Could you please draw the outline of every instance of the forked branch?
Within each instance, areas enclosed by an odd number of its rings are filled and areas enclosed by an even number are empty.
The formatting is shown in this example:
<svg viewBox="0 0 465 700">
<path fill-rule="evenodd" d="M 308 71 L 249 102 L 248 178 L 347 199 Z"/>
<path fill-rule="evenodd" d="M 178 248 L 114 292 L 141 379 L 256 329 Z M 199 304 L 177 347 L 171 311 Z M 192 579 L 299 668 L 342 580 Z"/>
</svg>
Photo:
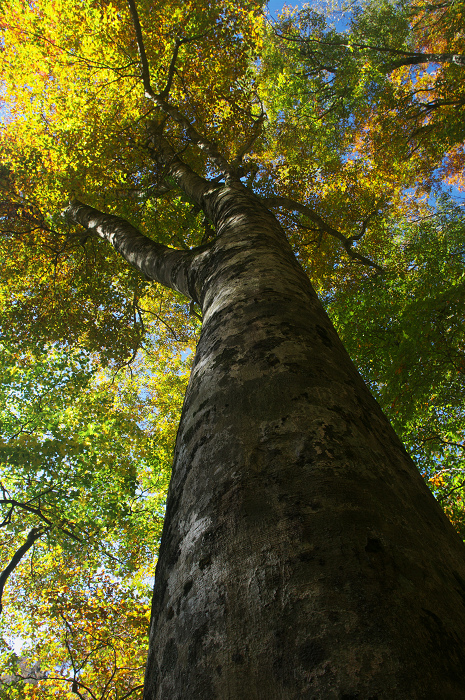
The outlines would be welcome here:
<svg viewBox="0 0 465 700">
<path fill-rule="evenodd" d="M 166 114 L 181 126 L 190 142 L 199 147 L 225 176 L 231 178 L 235 177 L 234 169 L 219 151 L 216 144 L 202 135 L 177 107 L 167 102 L 174 74 L 176 62 L 180 46 L 194 39 L 177 39 L 168 72 L 167 84 L 161 93 L 156 94 L 151 85 L 149 66 L 144 44 L 142 31 L 135 0 L 128 0 L 129 7 L 135 31 L 140 58 L 145 96 L 153 102 Z"/>
<path fill-rule="evenodd" d="M 266 114 L 263 108 L 261 113 L 254 123 L 251 135 L 247 142 L 239 150 L 232 164 L 232 168 L 236 171 L 238 167 L 242 164 L 242 161 L 245 155 L 250 152 L 255 142 L 260 135 L 264 121 L 265 122 Z"/>
<path fill-rule="evenodd" d="M 83 226 L 92 234 L 106 240 L 133 267 L 141 272 L 148 279 L 154 280 L 167 287 L 178 291 L 194 301 L 198 301 L 195 286 L 195 276 L 192 265 L 197 256 L 205 253 L 209 246 L 208 244 L 191 250 L 178 250 L 160 244 L 144 235 L 123 218 L 106 214 L 77 200 L 72 200 L 63 214 L 74 222 Z M 201 183 L 208 184 L 193 173 Z M 181 161 L 178 165 L 179 169 L 184 165 Z"/>
<path fill-rule="evenodd" d="M 281 207 L 301 213 L 317 225 L 318 230 L 335 238 L 341 242 L 347 253 L 352 259 L 356 260 L 365 265 L 373 267 L 381 272 L 383 268 L 373 261 L 353 249 L 353 243 L 361 238 L 365 233 L 369 221 L 374 215 L 374 213 L 369 215 L 362 224 L 362 232 L 354 236 L 348 238 L 339 231 L 324 221 L 322 217 L 309 207 L 287 197 L 277 196 L 262 199 L 265 205 L 271 207 Z"/>
<path fill-rule="evenodd" d="M 18 565 L 28 551 L 41 536 L 51 529 L 50 527 L 38 526 L 31 529 L 28 534 L 25 542 L 17 550 L 6 567 L 0 574 L 0 615 L 3 609 L 2 600 L 3 592 L 8 578 Z"/>
</svg>

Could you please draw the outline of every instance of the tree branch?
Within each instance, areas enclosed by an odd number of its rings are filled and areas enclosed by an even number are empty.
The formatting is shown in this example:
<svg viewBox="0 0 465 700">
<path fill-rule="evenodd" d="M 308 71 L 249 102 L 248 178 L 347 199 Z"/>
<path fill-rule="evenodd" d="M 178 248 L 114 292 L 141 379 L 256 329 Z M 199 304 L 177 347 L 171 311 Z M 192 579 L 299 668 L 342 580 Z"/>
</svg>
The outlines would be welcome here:
<svg viewBox="0 0 465 700">
<path fill-rule="evenodd" d="M 8 504 L 12 506 L 12 510 L 15 507 L 37 515 L 41 519 L 50 526 L 52 526 L 52 522 L 43 514 L 41 508 L 38 508 L 31 506 L 27 503 L 19 502 L 13 499 L 0 499 L 0 504 Z M 9 522 L 10 522 L 10 519 L 6 520 L 6 519 L 0 524 L 0 528 Z"/>
<path fill-rule="evenodd" d="M 159 244 L 141 233 L 126 220 L 116 216 L 103 213 L 77 200 L 72 200 L 63 214 L 76 223 L 81 225 L 93 234 L 109 242 L 120 255 L 133 267 L 143 273 L 147 279 L 155 280 L 167 287 L 175 290 L 196 301 L 195 281 L 192 274 L 192 264 L 197 255 L 205 252 L 208 248 L 208 244 L 188 251 L 181 251 Z"/>
<path fill-rule="evenodd" d="M 244 145 L 238 152 L 232 164 L 232 168 L 236 171 L 241 164 L 244 156 L 252 149 L 253 145 L 257 139 L 260 135 L 263 122 L 265 121 L 266 115 L 263 109 L 261 113 L 254 123 L 252 133 L 249 139 Z"/>
<path fill-rule="evenodd" d="M 167 84 L 161 93 L 156 94 L 151 85 L 149 66 L 144 45 L 143 36 L 135 0 L 128 0 L 129 7 L 134 27 L 141 62 L 142 74 L 145 96 L 156 104 L 163 112 L 169 116 L 181 126 L 189 140 L 203 151 L 226 177 L 235 178 L 235 173 L 233 168 L 219 151 L 215 143 L 203 136 L 181 112 L 176 106 L 170 104 L 166 99 L 170 90 L 180 44 L 186 43 L 189 39 L 177 40 L 168 72 L 168 79 Z"/>
<path fill-rule="evenodd" d="M 374 210 L 369 214 L 367 216 L 362 222 L 361 230 L 359 234 L 353 235 L 348 238 L 347 241 L 350 246 L 356 241 L 360 240 L 366 233 L 367 228 L 370 222 L 374 217 L 378 213 L 377 210 L 384 202 L 383 196 L 376 204 Z"/>
<path fill-rule="evenodd" d="M 186 41 L 178 38 L 175 41 L 175 46 L 172 57 L 170 65 L 168 71 L 167 82 L 165 87 L 159 95 L 163 99 L 167 99 L 171 90 L 172 81 L 174 76 L 176 64 L 180 46 Z"/>
<path fill-rule="evenodd" d="M 124 694 L 126 695 L 121 696 L 121 700 L 125 700 L 127 698 L 133 693 L 136 691 L 144 688 L 144 684 L 133 687 L 128 693 Z"/>
<path fill-rule="evenodd" d="M 20 562 L 27 552 L 42 535 L 52 528 L 40 526 L 31 529 L 24 544 L 20 546 L 13 556 L 11 560 L 4 570 L 0 573 L 0 615 L 3 609 L 2 600 L 3 591 L 8 578 Z"/>
<path fill-rule="evenodd" d="M 179 156 L 172 147 L 168 141 L 162 134 L 162 126 L 153 120 L 147 123 L 149 138 L 149 144 L 154 150 L 153 154 L 155 158 L 159 158 L 166 166 L 169 174 L 187 195 L 191 199 L 207 214 L 207 207 L 206 196 L 216 184 L 201 177 L 190 168 Z"/>
<path fill-rule="evenodd" d="M 326 223 L 322 217 L 309 207 L 287 197 L 273 196 L 274 197 L 265 198 L 261 199 L 266 206 L 275 207 L 282 207 L 299 212 L 317 224 L 319 230 L 339 240 L 343 245 L 347 253 L 351 258 L 376 269 L 382 272 L 383 268 L 373 261 L 359 253 L 352 248 L 353 241 L 358 240 L 364 232 L 360 235 L 348 238 L 339 231 Z M 375 214 L 371 214 L 365 222 L 365 230 L 368 220 Z"/>
<path fill-rule="evenodd" d="M 355 48 L 365 50 L 370 50 L 381 53 L 402 57 L 392 66 L 391 70 L 402 65 L 414 65 L 424 63 L 452 63 L 461 67 L 465 67 L 465 55 L 461 54 L 447 53 L 428 53 L 409 51 L 394 48 L 349 41 L 334 42 L 308 37 L 289 36 L 276 32 L 277 36 L 282 39 L 306 45 L 313 43 L 333 48 L 342 48 L 352 50 Z M 313 54 L 313 50 L 309 53 Z"/>
</svg>

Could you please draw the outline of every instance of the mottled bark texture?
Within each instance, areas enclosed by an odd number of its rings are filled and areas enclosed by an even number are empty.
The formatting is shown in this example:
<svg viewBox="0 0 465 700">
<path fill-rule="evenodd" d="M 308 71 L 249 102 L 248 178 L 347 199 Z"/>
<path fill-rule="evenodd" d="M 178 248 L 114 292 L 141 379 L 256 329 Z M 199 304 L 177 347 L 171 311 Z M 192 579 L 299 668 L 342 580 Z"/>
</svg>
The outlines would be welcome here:
<svg viewBox="0 0 465 700">
<path fill-rule="evenodd" d="M 105 214 L 77 200 L 72 200 L 64 212 L 67 217 L 87 229 L 89 233 L 102 238 L 112 245 L 121 256 L 148 279 L 152 279 L 197 301 L 194 282 L 197 257 L 203 255 L 209 246 L 203 246 L 193 250 L 178 250 L 159 244 L 141 233 L 124 219 L 113 215 Z M 200 182 L 204 182 L 201 178 L 197 178 Z"/>
<path fill-rule="evenodd" d="M 155 584 L 145 700 L 336 700 L 465 699 L 465 566 L 463 546 L 353 366 L 274 217 L 239 185 L 220 188 L 206 195 L 206 204 L 219 235 L 195 272 L 195 295 L 202 306 L 204 322 L 180 425 Z"/>
<path fill-rule="evenodd" d="M 172 173 L 211 218 L 219 236 L 208 246 L 192 251 L 176 251 L 156 244 L 118 217 L 107 216 L 76 201 L 69 206 L 68 215 L 112 244 L 132 264 L 149 277 L 187 294 L 201 305 L 204 321 L 179 429 L 154 591 L 145 700 L 461 700 L 465 699 L 465 562 L 463 545 L 425 485 L 416 468 L 354 368 L 274 216 L 239 183 L 215 187 L 172 158 Z"/>
</svg>

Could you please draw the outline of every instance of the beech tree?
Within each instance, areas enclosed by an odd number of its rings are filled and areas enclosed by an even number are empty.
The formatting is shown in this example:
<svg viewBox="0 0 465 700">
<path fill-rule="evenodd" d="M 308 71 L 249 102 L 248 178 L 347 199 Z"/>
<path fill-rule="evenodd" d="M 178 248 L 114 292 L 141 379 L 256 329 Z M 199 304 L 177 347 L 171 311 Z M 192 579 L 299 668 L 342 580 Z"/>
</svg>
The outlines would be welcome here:
<svg viewBox="0 0 465 700">
<path fill-rule="evenodd" d="M 463 545 L 350 360 L 271 206 L 287 206 L 310 219 L 320 236 L 339 242 L 346 263 L 379 271 L 381 264 L 355 246 L 381 212 L 378 200 L 367 196 L 342 228 L 309 198 L 299 203 L 267 175 L 281 164 L 266 159 L 265 113 L 250 64 L 260 46 L 260 5 L 250 2 L 228 5 L 129 3 L 29 3 L 11 0 L 3 11 L 4 46 L 1 59 L 11 111 L 2 131 L 5 162 L 3 232 L 4 288 L 12 298 L 2 315 L 22 347 L 46 336 L 50 342 L 80 343 L 107 362 L 132 356 L 143 331 L 142 301 L 150 279 L 187 298 L 191 312 L 201 317 L 202 325 L 179 426 L 154 588 L 144 695 L 147 700 L 166 698 L 462 698 L 465 669 L 461 651 L 465 638 L 465 566 Z M 64 211 L 76 228 L 69 229 L 58 214 L 66 193 L 74 195 Z"/>
</svg>

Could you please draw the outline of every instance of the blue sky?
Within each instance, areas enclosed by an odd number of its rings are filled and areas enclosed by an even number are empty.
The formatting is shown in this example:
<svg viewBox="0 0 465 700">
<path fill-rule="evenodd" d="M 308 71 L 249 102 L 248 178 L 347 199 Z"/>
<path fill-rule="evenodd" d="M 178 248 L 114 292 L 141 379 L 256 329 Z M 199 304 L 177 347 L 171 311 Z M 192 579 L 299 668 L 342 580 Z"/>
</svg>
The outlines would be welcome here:
<svg viewBox="0 0 465 700">
<path fill-rule="evenodd" d="M 301 8 L 305 5 L 313 5 L 317 11 L 323 11 L 326 5 L 326 8 L 329 13 L 330 7 L 330 3 L 313 2 L 312 0 L 269 0 L 268 5 L 268 9 L 270 14 L 273 19 L 277 19 L 278 15 L 284 6 L 292 8 Z M 335 12 L 334 14 L 330 14 L 331 23 L 337 31 L 343 31 L 347 29 L 350 15 L 348 10 L 342 13 L 337 11 L 338 7 L 342 6 L 343 3 L 336 3 L 334 8 Z"/>
<path fill-rule="evenodd" d="M 303 4 L 310 4 L 309 0 L 306 3 L 302 0 L 294 0 L 296 1 L 288 0 L 289 1 L 283 0 L 270 0 L 268 3 L 268 8 L 270 13 L 273 18 L 277 18 L 278 13 L 282 10 L 283 6 L 288 5 L 286 6 L 293 7 L 302 7 Z"/>
</svg>

